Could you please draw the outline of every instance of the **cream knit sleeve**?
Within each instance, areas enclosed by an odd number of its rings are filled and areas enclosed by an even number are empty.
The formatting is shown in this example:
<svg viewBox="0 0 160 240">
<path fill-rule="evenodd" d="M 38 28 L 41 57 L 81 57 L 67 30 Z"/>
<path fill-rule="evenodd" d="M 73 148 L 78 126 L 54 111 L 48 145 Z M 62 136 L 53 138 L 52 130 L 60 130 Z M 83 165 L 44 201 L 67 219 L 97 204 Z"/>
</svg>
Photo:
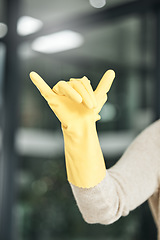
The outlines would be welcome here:
<svg viewBox="0 0 160 240">
<path fill-rule="evenodd" d="M 125 152 L 118 162 L 111 168 L 106 171 L 106 176 L 101 183 L 92 188 L 87 189 L 75 187 L 71 183 L 71 187 L 78 206 L 81 213 L 86 222 L 91 223 L 111 224 L 122 216 L 124 216 L 147 200 L 158 189 L 159 185 L 158 181 L 160 170 L 160 120 L 159 120 L 144 130 L 133 142 Z"/>
</svg>

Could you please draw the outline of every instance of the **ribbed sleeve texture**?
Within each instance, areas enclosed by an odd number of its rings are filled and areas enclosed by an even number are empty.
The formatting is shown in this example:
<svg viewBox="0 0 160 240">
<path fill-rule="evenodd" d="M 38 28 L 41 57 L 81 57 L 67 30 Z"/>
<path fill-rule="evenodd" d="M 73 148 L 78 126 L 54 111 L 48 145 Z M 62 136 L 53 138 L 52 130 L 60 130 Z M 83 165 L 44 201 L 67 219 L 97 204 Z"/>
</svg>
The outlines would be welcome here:
<svg viewBox="0 0 160 240">
<path fill-rule="evenodd" d="M 129 212 L 137 207 L 147 200 L 149 199 L 149 203 L 156 223 L 158 228 L 160 228 L 160 215 L 159 187 L 160 165 L 160 120 L 158 120 L 143 131 L 133 142 L 114 166 L 106 171 L 106 176 L 99 184 L 92 188 L 79 188 L 71 184 L 71 187 L 78 206 L 81 213 L 86 222 L 91 223 L 110 224 L 116 221 L 122 216 L 126 216 Z"/>
</svg>

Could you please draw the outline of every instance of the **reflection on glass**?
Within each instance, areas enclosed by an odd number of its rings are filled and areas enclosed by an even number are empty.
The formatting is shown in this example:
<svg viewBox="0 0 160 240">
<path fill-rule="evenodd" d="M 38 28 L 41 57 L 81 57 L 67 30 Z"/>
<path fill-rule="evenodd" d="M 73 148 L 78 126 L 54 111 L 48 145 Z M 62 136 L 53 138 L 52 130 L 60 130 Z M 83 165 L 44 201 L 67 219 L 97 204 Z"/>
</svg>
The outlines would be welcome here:
<svg viewBox="0 0 160 240">
<path fill-rule="evenodd" d="M 89 1 L 91 5 L 92 6 L 96 8 L 101 8 L 105 6 L 106 2 L 106 0 L 89 0 Z"/>
<path fill-rule="evenodd" d="M 8 30 L 7 25 L 1 22 L 0 23 L 0 38 L 2 38 L 6 35 Z"/>
<path fill-rule="evenodd" d="M 84 40 L 83 41 L 83 36 L 76 32 L 70 31 L 71 30 L 67 30 L 60 32 L 45 36 L 35 39 L 33 43 L 32 44 L 32 49 L 39 52 L 46 53 L 54 53 L 64 51 L 71 49 L 76 48 L 82 45 Z"/>
<path fill-rule="evenodd" d="M 17 27 L 17 31 L 19 35 L 24 36 L 34 33 L 41 29 L 43 25 L 42 21 L 39 20 L 29 16 L 23 16 L 18 20 Z"/>
</svg>

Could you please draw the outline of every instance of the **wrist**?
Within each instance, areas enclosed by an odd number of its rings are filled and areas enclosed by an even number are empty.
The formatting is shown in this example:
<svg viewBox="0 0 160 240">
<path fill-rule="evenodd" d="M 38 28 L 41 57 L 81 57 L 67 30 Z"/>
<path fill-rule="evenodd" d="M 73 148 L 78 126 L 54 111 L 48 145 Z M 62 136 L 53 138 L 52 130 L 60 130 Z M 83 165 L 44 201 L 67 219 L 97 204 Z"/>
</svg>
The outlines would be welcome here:
<svg viewBox="0 0 160 240">
<path fill-rule="evenodd" d="M 94 119 L 93 118 L 91 118 L 86 119 L 82 121 L 82 119 L 75 121 L 70 121 L 70 122 L 66 127 L 62 124 L 61 126 L 63 134 L 71 136 L 73 135 L 73 137 L 82 138 L 83 138 L 85 134 L 85 138 L 87 134 L 88 137 L 89 135 L 94 133 L 97 134 L 96 127 L 96 123 Z"/>
</svg>

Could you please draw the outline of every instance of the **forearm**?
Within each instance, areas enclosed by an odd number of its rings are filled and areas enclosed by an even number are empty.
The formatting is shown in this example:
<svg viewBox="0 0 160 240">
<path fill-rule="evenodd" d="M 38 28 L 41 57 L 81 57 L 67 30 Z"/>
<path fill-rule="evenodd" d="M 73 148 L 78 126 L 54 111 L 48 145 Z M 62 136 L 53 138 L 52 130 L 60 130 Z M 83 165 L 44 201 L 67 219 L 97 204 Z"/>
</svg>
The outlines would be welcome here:
<svg viewBox="0 0 160 240">
<path fill-rule="evenodd" d="M 105 179 L 95 187 L 88 189 L 84 189 L 78 188 L 72 185 L 71 187 L 79 208 L 85 220 L 90 223 L 98 223 L 107 224 L 111 223 L 115 221 L 120 217 L 128 214 L 128 212 L 134 209 L 148 199 L 158 188 L 158 184 L 160 166 L 159 159 L 160 153 L 159 142 L 160 122 L 155 124 L 141 134 L 140 134 L 123 155 L 116 165 L 107 171 Z"/>
<path fill-rule="evenodd" d="M 74 186 L 71 184 L 72 191 L 80 211 L 83 217 L 86 222 L 92 224 L 96 223 L 105 224 L 110 224 L 114 222 L 119 219 L 122 215 L 124 216 L 128 214 L 129 210 L 127 208 L 126 204 L 123 204 L 126 202 L 124 193 L 123 192 L 119 187 L 118 192 L 117 191 L 116 187 L 112 180 L 107 171 L 106 170 L 106 175 L 105 177 L 99 184 L 92 188 L 86 189 L 79 188 Z"/>
<path fill-rule="evenodd" d="M 104 160 L 96 130 L 96 126 L 94 122 L 84 123 L 76 127 L 74 127 L 75 131 L 74 132 L 73 128 L 69 129 L 62 128 L 63 130 L 65 150 L 65 154 L 67 171 L 68 181 L 74 185 L 81 187 L 85 186 L 85 188 L 92 187 L 96 185 L 104 179 L 106 173 L 106 169 Z"/>
</svg>

